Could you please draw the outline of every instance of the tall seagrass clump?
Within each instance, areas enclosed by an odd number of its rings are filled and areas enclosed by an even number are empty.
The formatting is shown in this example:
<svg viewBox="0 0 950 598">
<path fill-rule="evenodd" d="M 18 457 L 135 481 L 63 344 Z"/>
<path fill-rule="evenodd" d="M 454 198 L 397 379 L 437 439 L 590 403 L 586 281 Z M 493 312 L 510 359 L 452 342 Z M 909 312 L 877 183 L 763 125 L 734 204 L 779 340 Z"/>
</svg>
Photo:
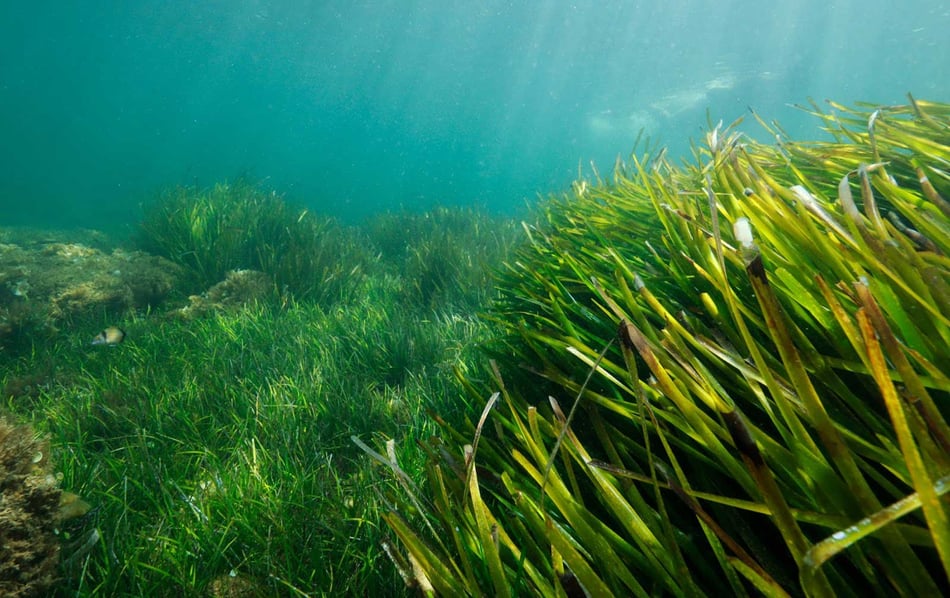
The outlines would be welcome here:
<svg viewBox="0 0 950 598">
<path fill-rule="evenodd" d="M 329 304 L 351 296 L 358 282 L 362 280 L 367 255 L 357 239 L 332 219 L 317 215 L 246 179 L 240 179 L 232 183 L 219 183 L 208 189 L 177 187 L 166 191 L 156 200 L 146 205 L 135 239 L 139 248 L 184 266 L 189 293 L 200 292 L 223 280 L 230 271 L 247 269 L 265 272 L 273 281 L 277 292 L 291 295 L 297 299 Z"/>
<path fill-rule="evenodd" d="M 431 443 L 426 491 L 417 489 L 390 456 L 375 455 L 395 470 L 407 493 L 385 518 L 401 543 L 389 550 L 409 582 L 444 594 L 595 595 L 940 595 L 947 592 L 950 567 L 950 431 L 946 419 L 950 406 L 950 106 L 912 100 L 905 106 L 814 109 L 834 141 L 764 145 L 746 138 L 733 127 L 713 129 L 687 166 L 674 166 L 660 154 L 640 156 L 617 166 L 613 181 L 579 181 L 570 196 L 545 203 L 540 224 L 526 227 L 531 239 L 501 278 L 502 299 L 493 313 L 498 326 L 496 389 L 480 421 Z"/>
</svg>

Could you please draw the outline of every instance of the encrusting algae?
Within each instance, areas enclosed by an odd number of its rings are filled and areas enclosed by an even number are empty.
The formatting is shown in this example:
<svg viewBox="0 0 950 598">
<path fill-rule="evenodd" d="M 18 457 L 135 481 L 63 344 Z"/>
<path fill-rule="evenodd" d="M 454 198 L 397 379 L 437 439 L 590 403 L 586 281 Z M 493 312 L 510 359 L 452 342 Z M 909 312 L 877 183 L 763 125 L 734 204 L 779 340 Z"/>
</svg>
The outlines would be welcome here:
<svg viewBox="0 0 950 598">
<path fill-rule="evenodd" d="M 9 597 L 44 596 L 55 580 L 60 546 L 54 530 L 60 520 L 60 499 L 62 494 L 57 480 L 51 469 L 48 442 L 38 439 L 30 426 L 15 426 L 0 416 L 0 596 Z"/>
</svg>

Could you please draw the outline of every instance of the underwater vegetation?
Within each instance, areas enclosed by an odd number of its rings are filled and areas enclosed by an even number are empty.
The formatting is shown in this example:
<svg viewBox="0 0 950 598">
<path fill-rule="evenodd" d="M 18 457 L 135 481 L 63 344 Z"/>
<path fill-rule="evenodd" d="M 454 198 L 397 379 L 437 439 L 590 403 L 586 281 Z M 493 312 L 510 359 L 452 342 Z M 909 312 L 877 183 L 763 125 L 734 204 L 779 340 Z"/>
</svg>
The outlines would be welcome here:
<svg viewBox="0 0 950 598">
<path fill-rule="evenodd" d="M 490 215 L 473 208 L 459 207 L 455 208 L 437 207 L 424 213 L 387 213 L 376 216 L 366 224 L 367 234 L 377 249 L 384 268 L 399 270 L 404 283 L 402 291 L 406 301 L 415 304 L 471 312 L 486 306 L 495 293 L 494 271 L 510 253 L 522 234 L 513 220 Z"/>
<path fill-rule="evenodd" d="M 946 423 L 950 364 L 950 106 L 912 100 L 907 106 L 809 108 L 827 131 L 826 142 L 792 142 L 777 124 L 759 121 L 780 143 L 754 143 L 734 125 L 712 127 L 690 161 L 678 165 L 652 149 L 617 164 L 612 180 L 579 180 L 569 194 L 544 201 L 525 227 L 469 209 L 440 209 L 424 214 L 387 214 L 351 230 L 287 204 L 279 196 L 244 181 L 207 190 L 175 189 L 147 208 L 137 243 L 156 255 L 134 254 L 162 275 L 144 277 L 142 301 L 70 303 L 69 315 L 46 327 L 47 310 L 35 319 L 45 334 L 21 333 L 0 351 L 0 398 L 9 421 L 27 422 L 0 435 L 22 448 L 0 451 L 9 487 L 41 488 L 40 512 L 27 516 L 35 567 L 4 557 L 35 595 L 198 596 L 404 595 L 418 591 L 448 595 L 879 595 L 948 593 L 950 432 Z M 37 255 L 19 252 L 1 281 L 14 308 L 47 298 L 30 276 Z M 81 263 L 106 265 L 107 249 L 57 241 L 38 248 Z"/>
<path fill-rule="evenodd" d="M 166 300 L 147 308 L 104 313 L 95 305 L 41 337 L 32 336 L 21 350 L 0 350 L 0 394 L 4 411 L 45 434 L 64 488 L 93 507 L 58 527 L 48 596 L 293 596 L 326 594 L 405 595 L 406 589 L 380 547 L 389 533 L 379 514 L 390 483 L 349 439 L 354 435 L 370 442 L 377 433 L 400 440 L 398 458 L 414 471 L 422 470 L 425 455 L 416 446 L 436 430 L 428 411 L 457 422 L 470 410 L 459 377 L 472 375 L 487 325 L 460 305 L 482 296 L 484 310 L 493 287 L 487 272 L 500 266 L 504 256 L 491 242 L 491 217 L 470 211 L 440 211 L 433 216 L 402 214 L 386 217 L 392 231 L 404 231 L 401 246 L 442 248 L 449 258 L 429 253 L 433 263 L 445 264 L 453 256 L 468 255 L 439 281 L 438 301 L 424 300 L 414 291 L 417 268 L 405 254 L 385 253 L 397 232 L 376 235 L 371 225 L 351 234 L 360 251 L 340 250 L 335 268 L 361 274 L 347 278 L 338 296 L 350 300 L 325 302 L 323 296 L 276 292 L 272 276 L 258 270 L 230 270 L 198 294 L 186 298 L 197 280 L 189 262 L 176 266 L 178 285 Z M 430 243 L 440 226 L 417 227 L 416 220 L 457 223 L 453 233 Z M 234 257 L 218 256 L 229 264 L 242 263 Z"/>
<path fill-rule="evenodd" d="M 327 305 L 345 298 L 342 294 L 353 289 L 363 273 L 361 246 L 346 230 L 331 219 L 292 205 L 274 191 L 268 191 L 243 177 L 232 183 L 219 183 L 208 189 L 178 187 L 167 191 L 146 205 L 136 238 L 137 247 L 181 265 L 188 274 L 187 289 L 197 293 L 223 280 L 228 272 L 235 270 L 263 271 L 273 279 L 275 291 L 302 300 L 314 301 Z"/>
<path fill-rule="evenodd" d="M 407 583 L 428 594 L 694 596 L 945 595 L 950 589 L 950 428 L 947 424 L 950 381 L 950 105 L 911 100 L 904 106 L 809 107 L 829 135 L 825 142 L 790 142 L 777 125 L 758 120 L 779 143 L 761 144 L 743 135 L 738 124 L 712 127 L 690 160 L 680 166 L 651 151 L 617 164 L 612 180 L 578 180 L 569 196 L 548 200 L 498 282 L 501 295 L 492 309 L 494 381 L 468 388 L 486 407 L 463 426 L 445 423 L 440 438 L 426 443 L 429 458 L 422 486 L 407 476 L 390 440 L 386 454 L 363 448 L 390 469 L 400 488 L 384 518 L 399 540 L 388 551 Z"/>
</svg>

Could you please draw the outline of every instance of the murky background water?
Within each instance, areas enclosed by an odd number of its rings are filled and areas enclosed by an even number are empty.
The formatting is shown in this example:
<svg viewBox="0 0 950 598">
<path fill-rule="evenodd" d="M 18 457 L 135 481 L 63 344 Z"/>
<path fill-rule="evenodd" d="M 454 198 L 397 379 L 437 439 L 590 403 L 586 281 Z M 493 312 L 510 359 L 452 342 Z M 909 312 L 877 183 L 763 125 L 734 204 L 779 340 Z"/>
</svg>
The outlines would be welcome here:
<svg viewBox="0 0 950 598">
<path fill-rule="evenodd" d="M 710 118 L 728 122 L 753 108 L 768 119 L 778 119 L 795 138 L 818 137 L 817 123 L 789 105 L 815 100 L 902 102 L 907 92 L 940 102 L 950 99 L 947 65 L 950 58 L 950 5 L 942 1 L 911 0 L 898 7 L 882 0 L 810 0 L 770 3 L 748 0 L 470 2 L 408 0 L 388 1 L 194 1 L 3 3 L 0 10 L 0 223 L 117 228 L 138 218 L 139 203 L 170 184 L 206 185 L 247 174 L 323 213 L 354 219 L 387 209 L 476 204 L 504 213 L 515 212 L 538 196 L 563 189 L 593 160 L 604 173 L 619 155 L 628 155 L 639 132 L 683 155 Z"/>
</svg>

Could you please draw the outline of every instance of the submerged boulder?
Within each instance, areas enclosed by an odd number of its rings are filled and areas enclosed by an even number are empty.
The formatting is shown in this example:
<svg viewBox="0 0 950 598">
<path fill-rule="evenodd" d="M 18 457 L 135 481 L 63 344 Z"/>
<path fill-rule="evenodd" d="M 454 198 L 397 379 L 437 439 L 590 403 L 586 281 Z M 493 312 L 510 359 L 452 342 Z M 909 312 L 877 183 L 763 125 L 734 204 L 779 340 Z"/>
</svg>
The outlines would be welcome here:
<svg viewBox="0 0 950 598">
<path fill-rule="evenodd" d="M 37 439 L 32 429 L 26 426 L 15 426 L 0 416 L 0 523 L 0 595 L 12 597 L 45 596 L 56 577 L 60 547 L 55 531 L 60 515 L 61 490 L 50 465 L 48 443 Z"/>
<path fill-rule="evenodd" d="M 263 272 L 254 270 L 232 270 L 227 273 L 225 279 L 213 285 L 205 292 L 200 295 L 190 295 L 188 305 L 176 310 L 174 314 L 187 319 L 197 318 L 212 312 L 237 308 L 258 302 L 265 302 L 277 296 L 277 289 L 274 281 L 271 276 Z"/>
<path fill-rule="evenodd" d="M 116 315 L 157 306 L 171 295 L 180 277 L 180 267 L 163 258 L 136 251 L 109 249 L 100 240 L 90 244 L 74 242 L 66 239 L 67 233 L 38 232 L 28 236 L 22 232 L 1 231 L 0 236 L 0 345 L 6 344 L 18 335 L 53 330 L 63 321 L 89 316 Z"/>
</svg>

